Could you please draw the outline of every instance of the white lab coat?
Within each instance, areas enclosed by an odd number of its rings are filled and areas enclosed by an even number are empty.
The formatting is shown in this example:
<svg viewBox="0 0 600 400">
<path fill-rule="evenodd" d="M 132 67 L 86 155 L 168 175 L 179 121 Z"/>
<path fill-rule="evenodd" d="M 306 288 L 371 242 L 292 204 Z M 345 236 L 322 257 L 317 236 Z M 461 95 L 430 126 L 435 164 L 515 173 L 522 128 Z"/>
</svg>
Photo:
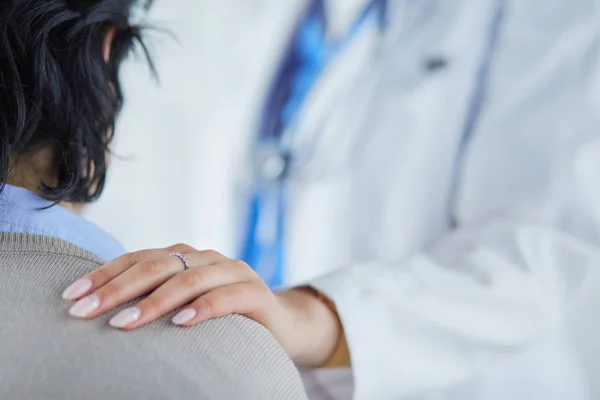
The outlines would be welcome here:
<svg viewBox="0 0 600 400">
<path fill-rule="evenodd" d="M 585 272 L 599 262 L 600 193 L 591 189 L 600 157 L 600 86 L 598 64 L 598 9 L 593 0 L 442 0 L 390 1 L 390 26 L 382 38 L 374 33 L 354 41 L 326 72 L 309 98 L 297 133 L 296 163 L 289 181 L 286 275 L 288 284 L 308 282 L 336 301 L 352 354 L 355 400 L 425 399 L 497 400 L 504 399 L 588 399 L 586 383 L 565 333 L 565 318 Z M 253 69 L 247 51 L 242 64 L 256 73 L 261 87 L 265 90 L 305 0 L 266 1 L 258 27 L 255 14 L 241 30 L 262 65 Z M 479 73 L 489 45 L 490 27 L 502 2 L 506 8 L 491 62 L 484 105 L 464 146 L 462 142 Z M 248 170 L 253 132 L 247 129 L 233 153 L 242 162 L 228 169 L 239 190 L 230 192 L 238 201 L 246 185 L 240 171 Z M 334 31 L 348 25 L 362 0 L 328 2 L 335 16 Z M 237 98 L 238 104 L 252 104 L 257 116 L 264 92 Z M 306 378 L 315 398 L 336 398 L 317 394 L 315 376 Z M 442 67 L 426 69 L 427 60 L 447 59 Z M 339 377 L 341 393 L 349 381 Z"/>
</svg>

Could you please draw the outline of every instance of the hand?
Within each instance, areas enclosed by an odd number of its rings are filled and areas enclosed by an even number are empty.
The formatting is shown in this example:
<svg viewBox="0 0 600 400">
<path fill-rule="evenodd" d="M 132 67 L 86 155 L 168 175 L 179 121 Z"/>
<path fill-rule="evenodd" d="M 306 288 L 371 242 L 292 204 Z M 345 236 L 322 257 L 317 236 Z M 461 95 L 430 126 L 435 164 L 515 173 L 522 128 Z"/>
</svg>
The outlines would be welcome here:
<svg viewBox="0 0 600 400">
<path fill-rule="evenodd" d="M 141 296 L 148 295 L 136 304 L 114 315 L 108 323 L 113 327 L 125 330 L 132 330 L 145 325 L 177 309 L 182 308 L 172 319 L 173 324 L 185 327 L 195 325 L 209 319 L 234 313 L 244 315 L 265 326 L 275 337 L 290 356 L 302 364 L 317 365 L 327 359 L 336 343 L 340 328 L 335 315 L 309 292 L 297 289 L 275 295 L 253 270 L 244 262 L 230 259 L 214 251 L 199 251 L 189 246 L 180 244 L 168 248 L 133 252 L 118 258 L 77 280 L 64 291 L 63 298 L 77 301 L 68 312 L 76 318 L 93 319 Z M 190 264 L 190 269 L 185 269 L 184 261 L 171 253 L 182 253 Z"/>
</svg>

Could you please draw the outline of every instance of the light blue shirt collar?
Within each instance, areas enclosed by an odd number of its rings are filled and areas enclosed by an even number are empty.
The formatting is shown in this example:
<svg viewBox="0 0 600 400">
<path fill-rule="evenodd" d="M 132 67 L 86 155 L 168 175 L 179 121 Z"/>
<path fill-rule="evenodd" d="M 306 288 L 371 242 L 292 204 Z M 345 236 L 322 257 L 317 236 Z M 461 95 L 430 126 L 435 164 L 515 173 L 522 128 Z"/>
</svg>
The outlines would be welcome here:
<svg viewBox="0 0 600 400">
<path fill-rule="evenodd" d="M 95 225 L 81 217 L 57 205 L 52 206 L 52 202 L 46 200 L 26 189 L 9 185 L 5 185 L 0 195 L 0 231 L 4 232 L 34 234 L 49 236 L 65 240 L 85 249 L 108 261 L 113 259 L 125 253 L 124 247 L 114 238 Z M 42 209 L 49 206 L 50 208 Z"/>
</svg>

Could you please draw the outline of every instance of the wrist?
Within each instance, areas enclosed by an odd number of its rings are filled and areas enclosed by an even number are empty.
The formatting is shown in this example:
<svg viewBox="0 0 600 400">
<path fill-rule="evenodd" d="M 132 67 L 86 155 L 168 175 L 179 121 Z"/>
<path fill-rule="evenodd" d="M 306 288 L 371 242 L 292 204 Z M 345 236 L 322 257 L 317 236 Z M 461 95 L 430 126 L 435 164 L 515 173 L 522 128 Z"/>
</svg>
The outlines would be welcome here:
<svg viewBox="0 0 600 400">
<path fill-rule="evenodd" d="M 327 361 L 338 343 L 342 328 L 335 310 L 319 297 L 317 292 L 310 288 L 296 288 L 277 294 L 277 295 L 289 318 L 289 344 L 284 346 L 289 355 L 297 364 L 307 367 L 319 367 Z"/>
</svg>

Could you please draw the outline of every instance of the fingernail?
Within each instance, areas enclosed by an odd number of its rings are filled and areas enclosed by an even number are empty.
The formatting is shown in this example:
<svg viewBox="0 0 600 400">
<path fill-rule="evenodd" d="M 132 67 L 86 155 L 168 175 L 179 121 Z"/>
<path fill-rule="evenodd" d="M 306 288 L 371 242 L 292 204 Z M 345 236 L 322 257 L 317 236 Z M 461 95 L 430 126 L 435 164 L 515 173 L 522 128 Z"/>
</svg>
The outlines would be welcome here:
<svg viewBox="0 0 600 400">
<path fill-rule="evenodd" d="M 109 325 L 116 328 L 123 328 L 132 323 L 138 321 L 141 316 L 141 310 L 136 307 L 131 307 L 123 310 L 110 319 Z"/>
<path fill-rule="evenodd" d="M 79 279 L 66 288 L 62 294 L 62 298 L 66 300 L 73 300 L 79 298 L 90 290 L 92 286 L 92 282 L 88 279 Z"/>
<path fill-rule="evenodd" d="M 181 311 L 172 318 L 172 323 L 176 325 L 182 325 L 190 321 L 194 318 L 196 317 L 197 313 L 195 309 L 190 309 L 192 308 Z"/>
<path fill-rule="evenodd" d="M 100 303 L 99 298 L 95 295 L 90 295 L 78 301 L 70 308 L 69 313 L 72 317 L 84 318 L 99 307 Z"/>
</svg>

